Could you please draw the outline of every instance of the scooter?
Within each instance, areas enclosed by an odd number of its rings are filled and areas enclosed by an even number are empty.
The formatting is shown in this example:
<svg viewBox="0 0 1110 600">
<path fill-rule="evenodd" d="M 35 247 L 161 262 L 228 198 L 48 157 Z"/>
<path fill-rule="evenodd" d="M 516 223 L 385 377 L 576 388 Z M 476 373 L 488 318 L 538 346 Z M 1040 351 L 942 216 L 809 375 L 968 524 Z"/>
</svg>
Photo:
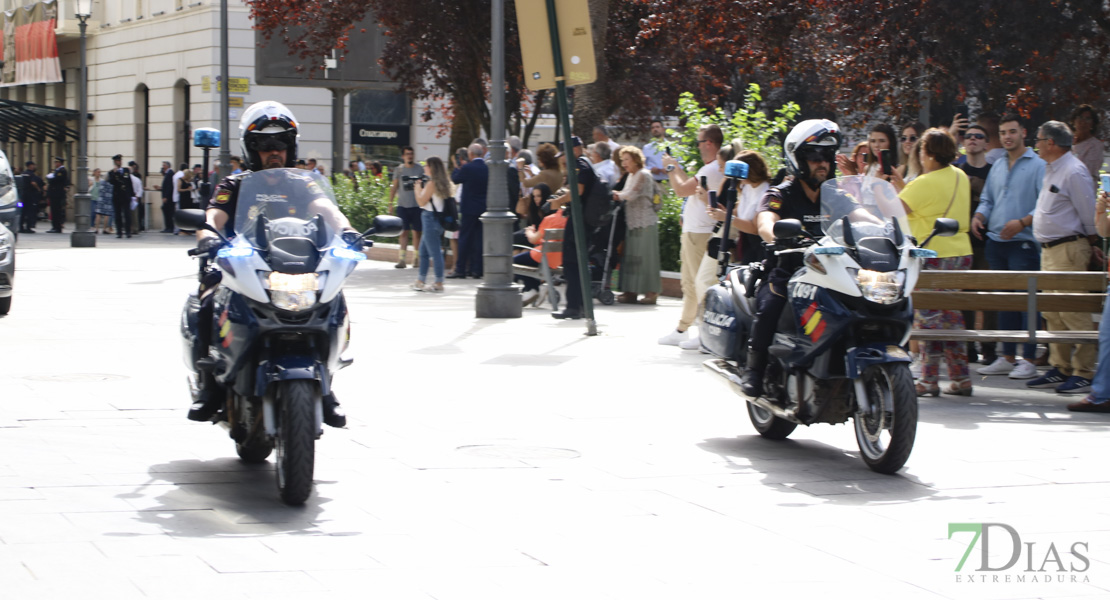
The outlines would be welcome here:
<svg viewBox="0 0 1110 600">
<path fill-rule="evenodd" d="M 316 173 L 294 169 L 272 169 L 247 174 L 241 179 L 234 219 L 235 236 L 230 240 L 207 223 L 203 210 L 178 210 L 174 220 L 181 229 L 215 231 L 222 244 L 207 251 L 192 249 L 188 254 L 199 257 L 201 281 L 220 283 L 213 293 L 210 335 L 202 336 L 198 324 L 202 302 L 195 291 L 189 296 L 180 320 L 190 387 L 196 402 L 199 378 L 209 373 L 227 392 L 225 404 L 212 420 L 227 429 L 243 462 L 262 464 L 275 449 L 277 486 L 281 500 L 294 506 L 305 502 L 313 490 L 315 441 L 323 434 L 324 402 L 330 397 L 333 374 L 354 362 L 341 356 L 350 340 L 350 326 L 342 285 L 365 255 L 356 250 L 372 243 L 363 239 L 371 235 L 398 236 L 402 228 L 400 218 L 376 216 L 370 229 L 351 244 L 344 242 L 336 218 L 340 214 L 329 182 Z"/>
<path fill-rule="evenodd" d="M 719 254 L 720 281 L 706 293 L 701 336 L 703 350 L 716 356 L 702 365 L 746 401 L 749 418 L 759 434 L 767 439 L 785 439 L 800 425 L 843 423 L 852 418 L 862 460 L 875 472 L 894 474 L 906 464 L 915 440 L 918 411 L 917 399 L 909 366 L 911 359 L 906 349 L 913 322 L 912 293 L 919 275 L 921 259 L 937 257 L 936 252 L 919 246 L 910 234 L 904 208 L 891 183 L 873 177 L 850 176 L 824 182 L 820 193 L 823 238 L 811 237 L 795 219 L 777 221 L 773 230 L 776 241 L 767 248 L 776 256 L 802 253 L 804 266 L 796 271 L 787 284 L 787 302 L 776 327 L 760 398 L 747 396 L 740 387 L 748 339 L 755 315 L 755 292 L 762 274 L 761 265 L 730 266 L 726 243 Z M 936 235 L 949 236 L 958 232 L 958 221 L 940 217 L 922 247 Z M 736 194 L 734 188 L 727 199 L 726 227 L 730 221 Z M 740 169 L 726 164 L 726 176 L 737 181 Z"/>
</svg>

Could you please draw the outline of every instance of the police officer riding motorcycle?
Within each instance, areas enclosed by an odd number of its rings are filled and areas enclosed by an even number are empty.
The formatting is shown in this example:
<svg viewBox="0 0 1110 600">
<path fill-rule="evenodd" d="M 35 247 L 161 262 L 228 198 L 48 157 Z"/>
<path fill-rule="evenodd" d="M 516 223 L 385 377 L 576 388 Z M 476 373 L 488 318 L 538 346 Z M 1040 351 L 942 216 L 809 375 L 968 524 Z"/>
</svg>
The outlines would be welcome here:
<svg viewBox="0 0 1110 600">
<path fill-rule="evenodd" d="M 756 223 L 759 235 L 767 243 L 775 243 L 774 224 L 782 219 L 797 219 L 801 222 L 806 232 L 815 237 L 821 237 L 821 186 L 824 181 L 835 178 L 835 157 L 843 140 L 836 123 L 822 118 L 800 122 L 790 133 L 784 143 L 784 155 L 788 172 L 794 177 L 768 190 L 760 205 Z M 747 359 L 741 385 L 743 393 L 756 398 L 763 393 L 763 380 L 768 361 L 768 352 L 782 311 L 787 301 L 786 285 L 792 275 L 803 266 L 801 254 L 776 256 L 772 252 L 765 266 L 767 275 L 756 293 L 756 314 L 749 339 Z"/>
<path fill-rule="evenodd" d="M 246 110 L 239 125 L 240 148 L 249 170 L 223 178 L 204 211 L 208 225 L 230 238 L 235 235 L 234 224 L 241 181 L 252 173 L 272 169 L 292 168 L 296 165 L 299 137 L 296 119 L 289 109 L 276 101 L 257 102 Z M 212 335 L 213 299 L 222 277 L 221 270 L 208 270 L 202 274 L 198 292 L 200 307 L 197 317 L 197 339 L 194 345 L 194 361 L 206 359 Z M 187 417 L 195 421 L 210 421 L 223 405 L 228 392 L 216 379 L 211 370 L 202 369 L 198 371 L 197 393 Z M 342 241 L 356 248 L 361 248 L 362 241 L 359 234 L 333 203 L 322 201 L 311 205 L 335 231 L 342 231 Z M 323 421 L 334 428 L 346 426 L 346 418 L 333 392 L 323 398 Z M 218 234 L 208 230 L 198 229 L 196 255 L 204 255 L 225 244 Z M 275 183 L 283 178 L 275 176 Z"/>
</svg>

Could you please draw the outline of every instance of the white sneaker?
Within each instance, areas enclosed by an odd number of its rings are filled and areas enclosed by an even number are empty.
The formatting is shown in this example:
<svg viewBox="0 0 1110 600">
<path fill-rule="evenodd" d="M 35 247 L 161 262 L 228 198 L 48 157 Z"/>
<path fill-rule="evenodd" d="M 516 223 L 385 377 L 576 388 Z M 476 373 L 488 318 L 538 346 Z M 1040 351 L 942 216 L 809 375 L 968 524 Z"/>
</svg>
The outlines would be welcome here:
<svg viewBox="0 0 1110 600">
<path fill-rule="evenodd" d="M 1023 359 L 1019 358 L 1011 372 L 1009 374 L 1009 379 L 1030 379 L 1036 377 L 1038 373 L 1036 366 L 1032 363 Z M 983 373 L 981 369 L 979 373 Z"/>
<path fill-rule="evenodd" d="M 920 359 L 916 359 L 911 362 L 910 367 L 911 375 L 914 379 L 918 379 L 921 377 L 922 363 Z"/>
<path fill-rule="evenodd" d="M 540 296 L 538 290 L 529 290 L 522 294 L 522 306 L 528 306 L 535 300 Z"/>
<path fill-rule="evenodd" d="M 659 339 L 658 343 L 662 345 L 672 345 L 676 346 L 687 339 L 687 333 L 675 330 Z"/>
<path fill-rule="evenodd" d="M 695 336 L 687 340 L 681 342 L 677 345 L 682 349 L 687 350 L 697 350 L 701 348 L 700 337 Z"/>
<path fill-rule="evenodd" d="M 1014 369 L 1016 365 L 1014 363 L 1010 363 L 1005 357 L 1000 356 L 990 365 L 977 369 L 977 372 L 982 375 L 1003 375 L 1010 374 Z"/>
</svg>

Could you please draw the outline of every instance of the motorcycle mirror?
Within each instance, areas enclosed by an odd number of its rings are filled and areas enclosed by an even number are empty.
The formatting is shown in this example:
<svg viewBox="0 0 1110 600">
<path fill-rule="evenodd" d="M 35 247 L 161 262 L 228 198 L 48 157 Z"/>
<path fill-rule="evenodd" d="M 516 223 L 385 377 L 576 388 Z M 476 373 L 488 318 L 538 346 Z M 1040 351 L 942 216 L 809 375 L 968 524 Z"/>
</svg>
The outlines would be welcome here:
<svg viewBox="0 0 1110 600">
<path fill-rule="evenodd" d="M 773 229 L 773 234 L 776 239 L 790 239 L 798 237 L 802 234 L 803 229 L 800 221 L 796 219 L 785 219 L 775 222 Z"/>
<path fill-rule="evenodd" d="M 949 218 L 937 218 L 934 224 L 934 228 L 931 234 L 918 246 L 924 248 L 934 237 L 939 236 L 946 237 L 954 235 L 959 232 L 959 224 L 957 220 Z"/>
<path fill-rule="evenodd" d="M 364 238 L 374 235 L 386 237 L 398 237 L 403 229 L 403 221 L 398 217 L 383 215 L 379 215 L 374 218 L 370 228 L 360 236 Z"/>
<path fill-rule="evenodd" d="M 213 228 L 207 224 L 205 212 L 199 209 L 179 209 L 174 214 L 174 223 L 178 228 L 186 230 L 206 230 L 213 231 Z"/>
</svg>

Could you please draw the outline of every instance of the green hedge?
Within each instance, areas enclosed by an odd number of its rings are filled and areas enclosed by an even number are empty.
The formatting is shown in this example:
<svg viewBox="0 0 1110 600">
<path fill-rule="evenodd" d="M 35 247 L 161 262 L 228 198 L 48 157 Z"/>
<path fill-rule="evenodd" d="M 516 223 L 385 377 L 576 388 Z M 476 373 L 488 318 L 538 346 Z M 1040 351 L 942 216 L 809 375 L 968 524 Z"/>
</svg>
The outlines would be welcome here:
<svg viewBox="0 0 1110 600">
<path fill-rule="evenodd" d="M 388 169 L 383 168 L 383 173 L 381 177 L 373 177 L 369 171 L 358 173 L 358 185 L 348 177 L 342 175 L 335 177 L 332 185 L 341 210 L 348 218 L 353 226 L 359 231 L 365 231 L 370 228 L 372 219 L 381 214 L 389 214 L 388 208 L 389 204 L 388 200 L 391 181 Z"/>
</svg>

